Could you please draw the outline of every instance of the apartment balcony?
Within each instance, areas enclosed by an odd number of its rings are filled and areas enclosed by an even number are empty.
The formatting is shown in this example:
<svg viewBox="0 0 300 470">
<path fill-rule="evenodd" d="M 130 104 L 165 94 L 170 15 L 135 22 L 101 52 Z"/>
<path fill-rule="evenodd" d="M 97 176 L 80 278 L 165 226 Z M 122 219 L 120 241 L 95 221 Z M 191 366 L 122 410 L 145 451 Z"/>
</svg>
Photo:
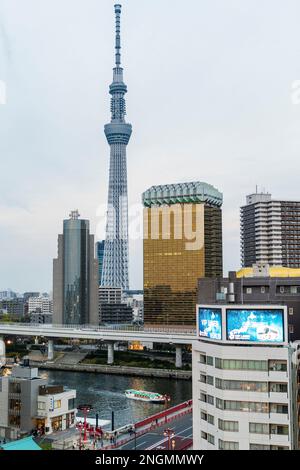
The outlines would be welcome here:
<svg viewBox="0 0 300 470">
<path fill-rule="evenodd" d="M 287 446 L 289 442 L 289 435 L 281 434 L 270 434 L 270 441 L 271 445 L 275 445 L 282 446 L 282 445 Z"/>
<path fill-rule="evenodd" d="M 270 422 L 275 423 L 279 425 L 281 424 L 285 425 L 289 425 L 289 416 L 288 414 L 278 413 L 269 413 L 269 418 Z"/>
</svg>

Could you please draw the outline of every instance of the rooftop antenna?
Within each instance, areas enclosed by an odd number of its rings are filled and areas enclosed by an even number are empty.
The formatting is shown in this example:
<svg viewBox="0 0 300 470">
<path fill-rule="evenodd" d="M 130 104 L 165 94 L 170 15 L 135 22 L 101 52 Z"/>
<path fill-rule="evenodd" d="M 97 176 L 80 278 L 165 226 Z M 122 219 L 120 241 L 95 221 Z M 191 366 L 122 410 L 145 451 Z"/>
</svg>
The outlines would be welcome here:
<svg viewBox="0 0 300 470">
<path fill-rule="evenodd" d="M 115 61 L 116 67 L 119 67 L 121 64 L 121 35 L 120 37 L 121 27 L 120 22 L 122 5 L 118 4 L 117 4 L 113 7 L 115 8 L 116 26 L 116 31 L 115 50 L 116 48 Z"/>
</svg>

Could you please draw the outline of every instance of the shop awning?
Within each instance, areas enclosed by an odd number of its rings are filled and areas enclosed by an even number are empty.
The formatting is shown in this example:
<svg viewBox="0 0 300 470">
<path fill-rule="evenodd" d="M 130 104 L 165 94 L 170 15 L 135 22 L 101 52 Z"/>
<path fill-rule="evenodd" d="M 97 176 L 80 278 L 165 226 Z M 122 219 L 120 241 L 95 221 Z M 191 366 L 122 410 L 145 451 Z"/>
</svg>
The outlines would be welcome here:
<svg viewBox="0 0 300 470">
<path fill-rule="evenodd" d="M 8 444 L 2 444 L 0 448 L 3 450 L 10 450 L 15 451 L 19 450 L 23 451 L 26 450 L 30 451 L 35 450 L 42 450 L 37 444 L 32 437 L 32 436 L 25 438 L 7 443 Z"/>
</svg>

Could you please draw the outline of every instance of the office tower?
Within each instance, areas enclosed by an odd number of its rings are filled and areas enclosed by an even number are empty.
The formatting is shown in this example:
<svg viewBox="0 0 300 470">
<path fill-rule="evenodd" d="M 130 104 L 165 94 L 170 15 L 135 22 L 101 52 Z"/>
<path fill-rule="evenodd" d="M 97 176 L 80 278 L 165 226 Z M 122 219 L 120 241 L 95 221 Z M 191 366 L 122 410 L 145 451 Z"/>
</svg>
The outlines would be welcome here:
<svg viewBox="0 0 300 470">
<path fill-rule="evenodd" d="M 282 306 L 258 305 L 247 306 L 226 304 L 222 306 L 218 305 L 199 305 L 197 326 L 198 340 L 193 342 L 193 450 L 285 450 L 298 449 L 299 420 L 298 387 L 298 365 L 295 359 L 296 351 L 287 339 L 287 308 Z"/>
<path fill-rule="evenodd" d="M 63 221 L 63 234 L 58 236 L 58 258 L 54 260 L 53 267 L 53 324 L 98 324 L 98 263 L 94 256 L 94 236 L 90 234 L 88 220 L 79 219 L 78 211 L 72 211 L 69 219 Z"/>
<path fill-rule="evenodd" d="M 222 276 L 222 194 L 212 186 L 201 182 L 157 186 L 153 186 L 143 194 L 144 216 L 144 323 L 150 325 L 195 325 L 195 309 L 197 294 L 197 279 L 203 277 L 213 277 Z"/>
<path fill-rule="evenodd" d="M 256 263 L 265 263 L 273 265 L 296 268 L 300 268 L 300 201 L 287 201 L 273 200 L 270 193 L 256 193 L 246 196 L 246 205 L 241 208 L 241 255 L 243 267 L 250 267 Z"/>
<path fill-rule="evenodd" d="M 98 275 L 99 285 L 101 285 L 101 281 L 103 269 L 104 250 L 105 245 L 105 241 L 104 240 L 96 243 L 96 250 L 98 262 Z"/>
<path fill-rule="evenodd" d="M 128 207 L 127 184 L 127 171 L 126 148 L 132 132 L 132 126 L 125 122 L 126 108 L 125 98 L 124 97 L 127 92 L 127 87 L 123 81 L 123 70 L 121 66 L 121 52 L 120 25 L 121 5 L 115 5 L 116 24 L 115 67 L 113 70 L 113 82 L 110 86 L 111 102 L 111 122 L 105 126 L 105 133 L 110 149 L 110 162 L 107 217 L 106 235 L 101 285 L 105 287 L 121 287 L 125 289 L 129 289 L 128 260 Z"/>
<path fill-rule="evenodd" d="M 287 306 L 288 316 L 288 340 L 293 341 L 300 340 L 300 269 L 277 267 L 271 267 L 268 265 L 255 265 L 251 268 L 244 268 L 236 272 L 229 272 L 228 277 L 215 279 L 207 278 L 199 279 L 198 284 L 198 303 L 213 304 L 217 303 L 221 305 L 229 302 L 239 304 L 268 304 L 273 305 L 279 304 Z"/>
</svg>

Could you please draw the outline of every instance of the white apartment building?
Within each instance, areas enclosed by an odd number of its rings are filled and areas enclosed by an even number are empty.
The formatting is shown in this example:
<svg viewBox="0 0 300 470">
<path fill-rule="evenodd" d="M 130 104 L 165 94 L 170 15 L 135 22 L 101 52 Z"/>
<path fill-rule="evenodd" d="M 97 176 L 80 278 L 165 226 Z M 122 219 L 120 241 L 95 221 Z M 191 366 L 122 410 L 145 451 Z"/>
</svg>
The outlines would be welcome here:
<svg viewBox="0 0 300 470">
<path fill-rule="evenodd" d="M 298 449 L 297 374 L 297 366 L 293 363 L 296 351 L 287 343 L 286 318 L 286 307 L 215 305 L 213 306 L 199 306 L 197 310 L 199 339 L 193 343 L 193 438 L 195 450 L 283 450 Z M 282 339 L 279 335 L 274 342 L 278 322 L 273 325 L 266 317 L 275 318 L 282 310 Z M 241 327 L 233 329 L 231 320 L 237 324 L 240 313 L 247 322 L 241 322 Z M 252 340 L 257 333 L 257 342 Z"/>
<path fill-rule="evenodd" d="M 267 193 L 256 193 L 247 196 L 245 206 L 241 207 L 241 254 L 243 267 L 250 267 L 254 264 L 259 263 L 266 263 L 271 265 L 298 268 L 300 267 L 300 201 L 286 201 L 272 200 L 271 194 Z"/>
<path fill-rule="evenodd" d="M 38 297 L 30 297 L 28 300 L 28 313 L 30 314 L 35 313 L 48 314 L 52 314 L 53 312 L 53 302 L 50 296 L 42 295 Z"/>
</svg>

